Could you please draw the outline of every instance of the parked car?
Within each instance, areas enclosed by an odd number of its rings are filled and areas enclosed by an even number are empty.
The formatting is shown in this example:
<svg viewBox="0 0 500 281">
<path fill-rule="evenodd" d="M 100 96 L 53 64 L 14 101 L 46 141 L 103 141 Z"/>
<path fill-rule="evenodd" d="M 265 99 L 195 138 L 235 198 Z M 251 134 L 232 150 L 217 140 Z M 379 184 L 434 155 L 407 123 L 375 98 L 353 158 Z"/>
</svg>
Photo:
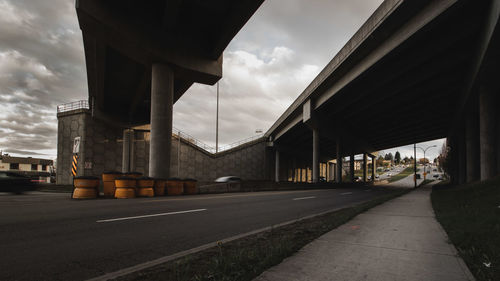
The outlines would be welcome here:
<svg viewBox="0 0 500 281">
<path fill-rule="evenodd" d="M 361 177 L 357 176 L 354 177 L 354 182 L 360 182 L 362 180 Z"/>
<path fill-rule="evenodd" d="M 28 191 L 35 190 L 36 188 L 35 184 L 32 182 L 31 178 L 23 175 L 11 172 L 6 172 L 2 171 L 0 174 L 0 192 L 10 192 L 18 194 Z"/>
<path fill-rule="evenodd" d="M 220 183 L 232 183 L 241 182 L 241 178 L 234 176 L 223 176 L 225 177 L 220 177 L 215 180 L 215 182 Z"/>
<path fill-rule="evenodd" d="M 319 182 L 326 182 L 326 178 L 322 176 L 319 177 Z"/>
<path fill-rule="evenodd" d="M 434 178 L 438 178 L 440 176 L 438 174 L 434 174 L 433 176 Z"/>
</svg>

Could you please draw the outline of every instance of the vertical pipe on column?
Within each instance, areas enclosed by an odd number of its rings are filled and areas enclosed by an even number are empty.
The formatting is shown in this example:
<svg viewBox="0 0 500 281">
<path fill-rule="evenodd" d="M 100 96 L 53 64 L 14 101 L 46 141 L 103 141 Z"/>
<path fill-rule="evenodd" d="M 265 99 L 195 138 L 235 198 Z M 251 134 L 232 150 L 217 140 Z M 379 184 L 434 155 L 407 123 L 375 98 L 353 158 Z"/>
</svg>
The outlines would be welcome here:
<svg viewBox="0 0 500 281">
<path fill-rule="evenodd" d="M 170 174 L 170 157 L 172 133 L 172 117 L 174 78 L 173 72 L 166 64 L 154 63 L 152 66 L 151 104 L 151 128 L 150 141 L 149 170 L 149 176 L 156 178 L 168 178 Z"/>
<path fill-rule="evenodd" d="M 416 150 L 416 143 L 414 143 L 414 188 L 418 187 L 417 186 L 417 167 Z"/>
<path fill-rule="evenodd" d="M 313 130 L 313 155 L 312 160 L 313 158 L 312 169 L 312 182 L 316 184 L 319 180 L 319 132 L 317 128 Z"/>
</svg>

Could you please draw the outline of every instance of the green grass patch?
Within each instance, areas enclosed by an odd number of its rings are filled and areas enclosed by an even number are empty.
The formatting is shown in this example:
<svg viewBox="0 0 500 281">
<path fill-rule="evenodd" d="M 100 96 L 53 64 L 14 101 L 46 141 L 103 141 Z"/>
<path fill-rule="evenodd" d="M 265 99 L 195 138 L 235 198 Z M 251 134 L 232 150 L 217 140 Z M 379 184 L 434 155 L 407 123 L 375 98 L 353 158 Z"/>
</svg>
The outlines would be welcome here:
<svg viewBox="0 0 500 281">
<path fill-rule="evenodd" d="M 176 260 L 119 278 L 117 280 L 155 280 L 195 281 L 205 280 L 237 281 L 252 280 L 271 267 L 278 264 L 285 258 L 290 256 L 307 244 L 329 231 L 347 222 L 357 215 L 375 206 L 408 192 L 410 190 L 394 190 L 387 194 L 375 198 L 371 201 L 313 218 L 307 219 L 243 238 L 208 249 Z"/>
<path fill-rule="evenodd" d="M 394 182 L 402 179 L 409 176 L 410 175 L 414 173 L 414 168 L 412 167 L 408 167 L 404 169 L 404 170 L 388 179 L 389 182 Z"/>
<path fill-rule="evenodd" d="M 500 280 L 500 177 L 486 182 L 454 186 L 439 184 L 434 187 L 431 197 L 432 203 L 438 220 L 446 231 L 451 241 L 455 246 L 463 259 L 477 280 Z"/>
</svg>

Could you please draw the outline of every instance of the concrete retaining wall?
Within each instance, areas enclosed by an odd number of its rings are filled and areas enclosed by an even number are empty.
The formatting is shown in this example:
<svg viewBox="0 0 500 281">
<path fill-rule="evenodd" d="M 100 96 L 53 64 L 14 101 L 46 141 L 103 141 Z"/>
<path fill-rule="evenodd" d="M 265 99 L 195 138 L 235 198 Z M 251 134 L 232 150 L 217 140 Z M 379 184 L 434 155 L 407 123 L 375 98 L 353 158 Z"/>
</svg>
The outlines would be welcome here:
<svg viewBox="0 0 500 281">
<path fill-rule="evenodd" d="M 123 128 L 109 124 L 91 117 L 89 110 L 82 109 L 58 114 L 58 147 L 57 170 L 57 184 L 72 184 L 71 165 L 73 139 L 78 136 L 82 137 L 78 166 L 78 175 L 95 176 L 100 176 L 103 171 L 112 170 L 121 171 L 122 161 L 122 148 Z M 203 182 L 210 182 L 218 177 L 231 175 L 240 177 L 246 180 L 265 180 L 269 178 L 266 168 L 271 160 L 267 155 L 266 142 L 262 139 L 251 142 L 217 154 L 209 153 L 186 140 L 173 135 L 172 142 L 170 163 L 171 171 L 171 176 L 182 178 L 193 178 Z M 147 175 L 149 171 L 149 131 L 134 131 L 134 152 L 132 156 L 133 170 Z"/>
</svg>

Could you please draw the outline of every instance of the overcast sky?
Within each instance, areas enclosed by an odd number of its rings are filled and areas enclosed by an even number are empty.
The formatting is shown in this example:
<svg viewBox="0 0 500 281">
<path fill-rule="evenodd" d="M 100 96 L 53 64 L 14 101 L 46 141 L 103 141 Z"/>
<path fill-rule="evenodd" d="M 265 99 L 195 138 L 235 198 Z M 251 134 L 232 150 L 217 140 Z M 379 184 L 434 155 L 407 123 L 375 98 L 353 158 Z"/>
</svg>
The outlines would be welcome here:
<svg viewBox="0 0 500 281">
<path fill-rule="evenodd" d="M 220 84 L 219 144 L 224 145 L 255 135 L 255 129 L 267 130 L 350 38 L 382 1 L 378 0 L 266 0 L 260 8 L 232 41 L 224 53 L 223 77 Z M 0 0 L 0 105 L 0 150 L 16 155 L 56 158 L 57 130 L 56 105 L 88 98 L 85 64 L 81 32 L 79 28 L 73 0 Z M 194 84 L 174 106 L 174 126 L 179 129 L 210 145 L 215 144 L 216 86 Z M 441 140 L 430 143 L 438 145 L 438 149 L 429 149 L 432 158 L 436 156 L 442 144 Z M 412 154 L 411 150 L 404 147 L 399 149 L 402 155 Z M 394 154 L 393 150 L 385 150 Z"/>
</svg>

